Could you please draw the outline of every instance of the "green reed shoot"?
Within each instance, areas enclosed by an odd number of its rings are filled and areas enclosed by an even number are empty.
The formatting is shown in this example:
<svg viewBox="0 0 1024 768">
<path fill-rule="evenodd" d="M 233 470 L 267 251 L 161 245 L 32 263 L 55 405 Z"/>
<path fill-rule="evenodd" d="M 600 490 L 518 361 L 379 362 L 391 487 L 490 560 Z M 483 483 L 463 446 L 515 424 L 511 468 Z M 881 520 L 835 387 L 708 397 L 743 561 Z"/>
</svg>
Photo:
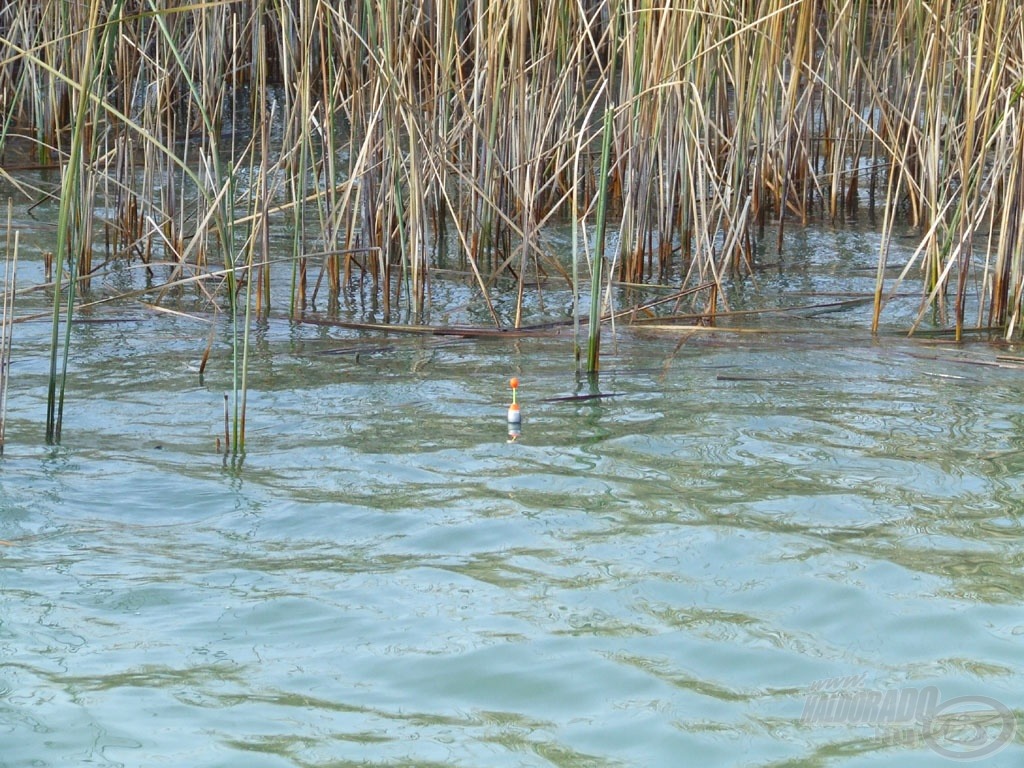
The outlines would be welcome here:
<svg viewBox="0 0 1024 768">
<path fill-rule="evenodd" d="M 16 293 L 18 256 L 20 235 L 12 227 L 13 213 L 13 201 L 9 198 L 6 224 L 4 286 L 2 310 L 0 334 L 0 456 L 3 452 L 6 440 L 6 416 L 11 364 L 14 318 L 14 301 Z"/>
<path fill-rule="evenodd" d="M 614 108 L 606 106 L 602 135 L 602 143 L 595 236 L 595 246 L 591 266 L 591 280 L 588 337 L 587 372 L 592 375 L 598 373 L 600 356 L 601 324 L 602 268 L 605 255 L 605 245 L 608 211 L 609 183 L 612 138 L 614 131 Z"/>
<path fill-rule="evenodd" d="M 80 78 L 72 95 L 74 106 L 74 120 L 67 163 L 62 173 L 62 193 L 58 212 L 51 341 L 50 369 L 47 394 L 46 440 L 50 445 L 60 442 L 71 340 L 72 319 L 80 269 L 85 254 L 91 251 L 92 245 L 87 236 L 91 229 L 93 191 L 95 180 L 84 166 L 92 162 L 95 151 L 99 112 L 92 98 L 109 63 L 112 46 L 118 31 L 117 20 L 123 5 L 123 0 L 112 3 L 107 24 L 100 26 L 101 0 L 91 0 L 88 23 L 81 35 L 82 54 Z M 65 264 L 69 273 L 66 290 L 66 300 L 61 302 Z M 62 303 L 64 307 L 63 321 L 64 335 L 60 339 Z"/>
</svg>

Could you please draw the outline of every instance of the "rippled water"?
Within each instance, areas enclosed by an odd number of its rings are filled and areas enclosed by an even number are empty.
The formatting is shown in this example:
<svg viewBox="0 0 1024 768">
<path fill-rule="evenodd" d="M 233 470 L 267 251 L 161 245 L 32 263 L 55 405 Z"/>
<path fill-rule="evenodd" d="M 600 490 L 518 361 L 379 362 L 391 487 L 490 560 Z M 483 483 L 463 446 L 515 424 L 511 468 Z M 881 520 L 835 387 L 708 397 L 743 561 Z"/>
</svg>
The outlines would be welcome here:
<svg viewBox="0 0 1024 768">
<path fill-rule="evenodd" d="M 41 363 L 16 365 L 0 507 L 0 734 L 3 766 L 106 764 L 215 766 L 404 765 L 430 766 L 917 765 L 949 762 L 921 741 L 893 745 L 885 728 L 801 721 L 813 684 L 832 677 L 859 676 L 870 690 L 938 687 L 944 697 L 989 696 L 1015 710 L 1021 706 L 1020 638 L 1024 632 L 1021 518 L 1024 427 L 1019 371 L 967 363 L 995 357 L 988 346 L 958 350 L 837 331 L 749 336 L 624 333 L 611 345 L 601 388 L 618 396 L 581 402 L 544 402 L 577 391 L 565 339 L 445 341 L 395 337 L 390 350 L 357 356 L 318 354 L 354 341 L 303 334 L 282 321 L 267 328 L 250 395 L 249 453 L 240 467 L 215 454 L 224 381 L 199 383 L 185 344 L 128 343 L 142 332 L 128 325 L 85 327 L 62 449 L 40 448 Z M 525 420 L 520 442 L 505 439 L 506 376 L 519 375 Z M 115 363 L 86 337 L 119 333 L 125 337 Z M 1022 756 L 1019 737 L 990 763 L 1017 766 Z"/>
<path fill-rule="evenodd" d="M 0 494 L 0 766 L 712 766 L 939 766 L 993 747 L 985 765 L 1020 766 L 1023 610 L 1024 370 L 992 365 L 1013 347 L 945 345 L 863 333 L 865 309 L 821 317 L 750 319 L 763 334 L 687 333 L 622 328 L 605 343 L 604 399 L 552 401 L 592 390 L 576 381 L 567 337 L 512 340 L 365 336 L 339 329 L 274 320 L 259 329 L 250 383 L 248 453 L 240 463 L 216 453 L 228 372 L 222 344 L 204 381 L 196 372 L 208 328 L 130 308 L 76 327 L 62 448 L 43 447 L 47 325 L 18 325 Z M 944 703 L 963 697 L 1010 717 L 1010 732 L 942 732 L 883 712 L 860 724 L 813 709 L 822 690 L 858 697 L 937 690 Z M 791 269 L 757 278 L 767 291 L 821 290 L 820 277 L 849 258 L 841 248 L 807 274 Z M 508 376 L 518 375 L 525 422 L 520 440 L 507 442 Z"/>
</svg>

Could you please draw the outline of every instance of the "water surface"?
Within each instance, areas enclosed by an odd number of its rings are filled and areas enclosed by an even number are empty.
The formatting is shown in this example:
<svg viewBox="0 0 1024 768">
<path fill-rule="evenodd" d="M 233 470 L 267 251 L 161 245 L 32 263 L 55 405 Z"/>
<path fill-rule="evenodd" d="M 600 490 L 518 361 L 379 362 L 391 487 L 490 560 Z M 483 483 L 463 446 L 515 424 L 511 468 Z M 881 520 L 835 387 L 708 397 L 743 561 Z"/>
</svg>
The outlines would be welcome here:
<svg viewBox="0 0 1024 768">
<path fill-rule="evenodd" d="M 366 340 L 271 321 L 250 384 L 249 450 L 243 461 L 225 459 L 215 450 L 228 372 L 216 369 L 199 384 L 190 336 L 175 320 L 81 327 L 62 448 L 40 446 L 43 365 L 23 355 L 15 365 L 0 499 L 0 726 L 4 767 L 84 764 L 225 766 L 394 765 L 580 766 L 727 765 L 937 765 L 949 762 L 923 743 L 896 743 L 879 727 L 801 722 L 807 698 L 817 681 L 855 675 L 871 690 L 938 687 L 944 697 L 989 696 L 1016 710 L 1021 706 L 1020 636 L 1024 633 L 1021 521 L 1024 415 L 1019 396 L 1020 371 L 974 364 L 995 359 L 985 344 L 958 349 L 822 326 L 820 331 L 742 335 L 623 331 L 609 343 L 600 388 L 618 396 L 572 403 L 544 400 L 590 390 L 575 380 L 567 339 L 455 340 L 394 336 L 384 352 L 320 354 Z M 504 413 L 510 374 L 519 375 L 525 419 L 521 439 L 508 443 Z M 1019 765 L 1020 737 L 989 764 Z M 109 358 L 111 335 L 122 334 L 117 361 Z"/>
<path fill-rule="evenodd" d="M 915 318 L 917 301 L 897 299 L 878 338 L 864 332 L 871 307 L 746 316 L 741 334 L 619 327 L 605 339 L 600 400 L 554 401 L 593 389 L 575 377 L 569 336 L 483 340 L 365 332 L 272 317 L 254 329 L 245 457 L 224 457 L 217 449 L 231 376 L 224 316 L 171 317 L 125 301 L 86 316 L 75 326 L 62 446 L 42 445 L 49 330 L 45 321 L 18 324 L 0 491 L 0 766 L 567 766 L 939 766 L 983 748 L 960 730 L 930 741 L 922 724 L 878 716 L 864 724 L 807 715 L 815 692 L 839 689 L 855 696 L 937 688 L 943 700 L 988 698 L 1017 718 L 1022 706 L 1024 443 L 1023 371 L 995 358 L 1023 354 L 1012 346 L 902 338 L 897 332 Z M 818 304 L 837 287 L 852 297 L 871 289 L 877 237 L 852 231 L 799 235 L 804 261 L 767 266 L 731 296 L 735 310 Z M 509 443 L 505 415 L 511 375 L 521 379 L 522 436 Z M 986 765 L 1017 766 L 1024 754 L 1016 727 L 1010 744 L 986 758 Z M 205 377 L 197 369 L 212 324 L 216 344 Z M 19 298 L 20 314 L 46 310 L 46 296 Z M 39 261 L 25 260 L 23 285 L 41 281 Z"/>
</svg>

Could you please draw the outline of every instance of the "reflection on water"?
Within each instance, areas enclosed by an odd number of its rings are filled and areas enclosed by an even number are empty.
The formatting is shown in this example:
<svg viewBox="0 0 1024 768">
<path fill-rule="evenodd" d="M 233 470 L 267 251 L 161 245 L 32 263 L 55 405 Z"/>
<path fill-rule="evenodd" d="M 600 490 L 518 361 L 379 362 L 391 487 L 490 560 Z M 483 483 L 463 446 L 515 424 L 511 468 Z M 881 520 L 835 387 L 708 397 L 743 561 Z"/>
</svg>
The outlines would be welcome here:
<svg viewBox="0 0 1024 768">
<path fill-rule="evenodd" d="M 320 355 L 341 339 L 272 322 L 251 381 L 248 457 L 234 469 L 215 453 L 225 372 L 199 386 L 183 331 L 161 320 L 167 342 L 135 340 L 112 367 L 103 334 L 82 341 L 61 449 L 40 448 L 43 370 L 29 359 L 15 373 L 0 498 L 0 609 L 0 725 L 3 766 L 174 765 L 660 766 L 697 765 L 948 765 L 923 737 L 920 723 L 895 735 L 891 723 L 810 722 L 803 715 L 808 695 L 822 680 L 856 676 L 875 691 L 936 686 L 944 698 L 985 695 L 1019 711 L 1024 549 L 1021 535 L 1024 465 L 1019 371 L 969 364 L 988 348 L 944 349 L 829 330 L 784 335 L 676 337 L 630 330 L 608 348 L 602 400 L 548 401 L 577 392 L 565 339 L 431 343 L 404 339 L 365 355 Z M 523 435 L 509 444 L 505 415 L 508 375 L 519 375 Z M 1020 736 L 986 764 L 1018 765 Z"/>
</svg>

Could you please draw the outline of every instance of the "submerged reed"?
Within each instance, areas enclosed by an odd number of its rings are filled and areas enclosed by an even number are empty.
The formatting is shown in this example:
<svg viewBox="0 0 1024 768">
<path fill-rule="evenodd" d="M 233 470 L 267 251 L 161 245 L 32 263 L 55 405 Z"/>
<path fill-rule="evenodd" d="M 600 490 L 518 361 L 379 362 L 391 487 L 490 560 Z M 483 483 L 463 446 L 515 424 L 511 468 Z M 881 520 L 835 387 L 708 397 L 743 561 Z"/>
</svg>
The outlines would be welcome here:
<svg viewBox="0 0 1024 768">
<path fill-rule="evenodd" d="M 882 216 L 883 244 L 900 228 L 917 233 L 920 245 L 902 271 L 922 278 L 921 317 L 932 311 L 960 332 L 971 323 L 1019 333 L 1024 292 L 1024 121 L 1020 119 L 1024 10 L 1010 0 L 888 4 L 859 0 L 656 3 L 646 0 L 583 0 L 577 3 L 362 0 L 214 0 L 167 5 L 148 0 L 31 1 L 0 6 L 0 154 L 11 140 L 32 142 L 38 160 L 63 168 L 47 439 L 59 441 L 70 315 L 92 271 L 92 250 L 142 264 L 159 302 L 182 293 L 168 286 L 195 285 L 197 301 L 230 317 L 234 411 L 233 449 L 243 450 L 248 328 L 277 303 L 298 321 L 325 295 L 327 312 L 352 311 L 381 322 L 428 322 L 437 308 L 430 288 L 439 266 L 464 272 L 475 292 L 474 301 L 496 327 L 521 327 L 551 275 L 561 275 L 578 295 L 589 282 L 592 311 L 612 283 L 674 283 L 690 305 L 678 309 L 713 321 L 732 282 L 752 270 L 765 247 L 783 248 L 787 228 L 816 220 L 842 220 L 863 210 Z M 547 225 L 571 219 L 594 271 L 570 274 L 544 240 Z M 888 280 L 888 246 L 879 255 L 874 326 L 900 280 Z M 272 291 L 275 263 L 286 262 L 288 290 Z M 271 253 L 270 226 L 288 226 L 290 236 Z M 603 252 L 611 268 L 593 280 Z M 591 312 L 593 335 L 602 312 Z"/>
</svg>

